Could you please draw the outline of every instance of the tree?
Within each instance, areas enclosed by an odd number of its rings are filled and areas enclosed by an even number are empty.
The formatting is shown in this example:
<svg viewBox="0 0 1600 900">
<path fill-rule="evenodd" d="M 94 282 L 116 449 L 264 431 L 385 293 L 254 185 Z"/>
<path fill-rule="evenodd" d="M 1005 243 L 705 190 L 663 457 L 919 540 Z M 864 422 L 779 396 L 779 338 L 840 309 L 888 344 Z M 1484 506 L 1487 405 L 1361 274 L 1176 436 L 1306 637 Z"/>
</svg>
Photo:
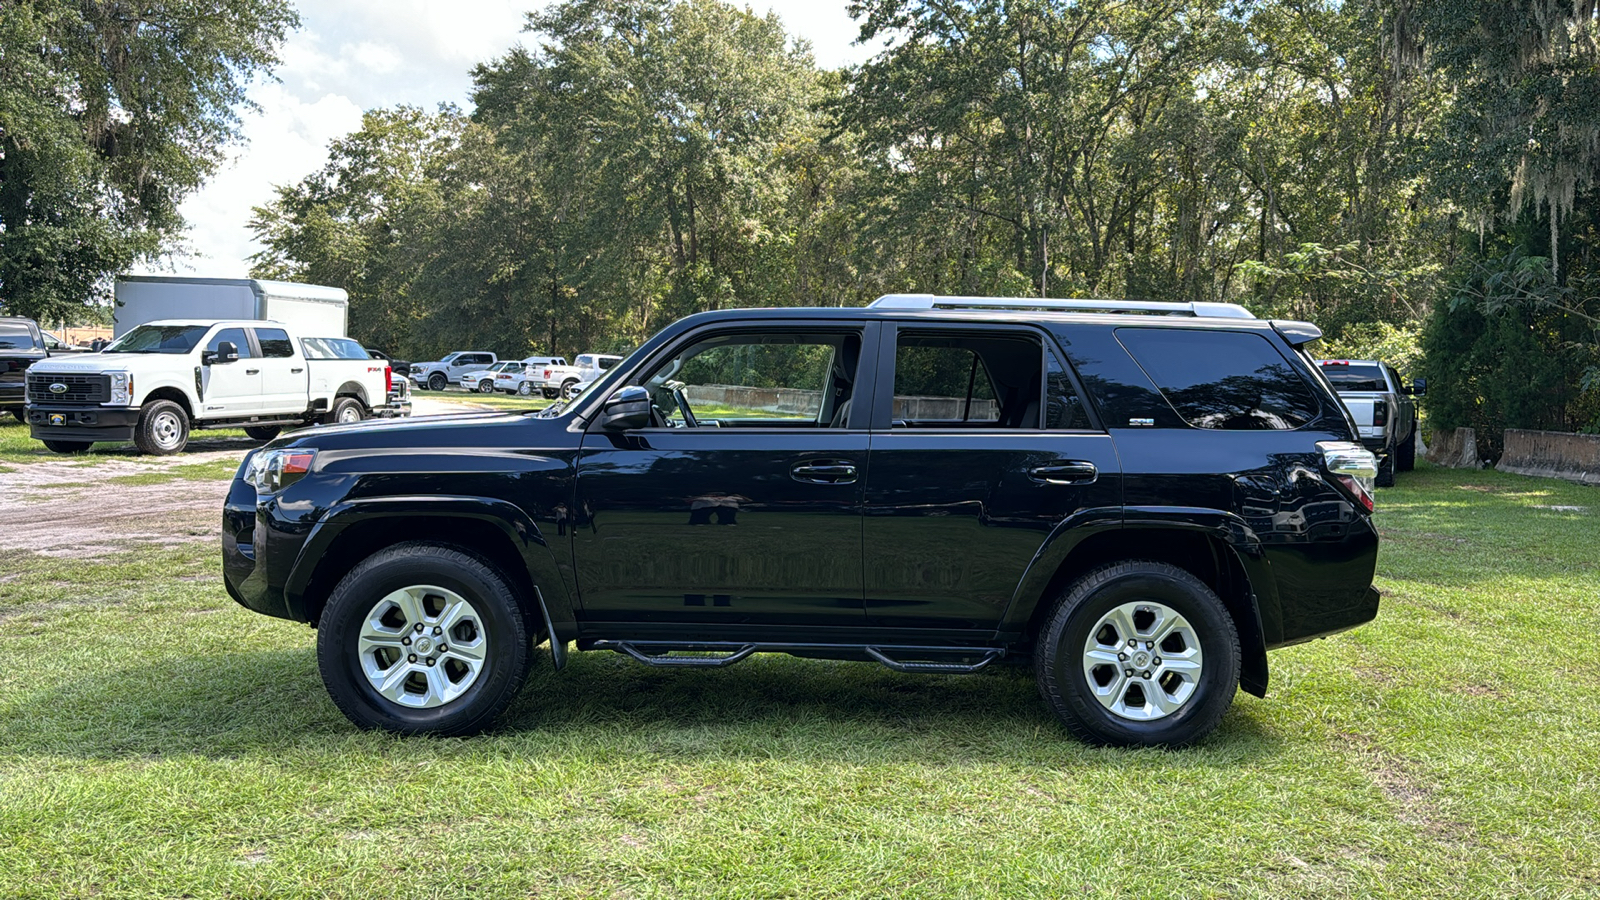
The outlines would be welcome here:
<svg viewBox="0 0 1600 900">
<path fill-rule="evenodd" d="M 104 293 L 106 277 L 141 259 L 152 259 L 179 236 L 182 224 L 177 206 L 220 164 L 226 145 L 238 137 L 238 108 L 247 104 L 245 88 L 253 77 L 270 72 L 285 34 L 299 22 L 287 0 L 219 0 L 215 2 L 113 2 L 98 0 L 9 0 L 0 5 L 0 298 L 8 312 L 44 319 L 65 318 Z"/>
</svg>

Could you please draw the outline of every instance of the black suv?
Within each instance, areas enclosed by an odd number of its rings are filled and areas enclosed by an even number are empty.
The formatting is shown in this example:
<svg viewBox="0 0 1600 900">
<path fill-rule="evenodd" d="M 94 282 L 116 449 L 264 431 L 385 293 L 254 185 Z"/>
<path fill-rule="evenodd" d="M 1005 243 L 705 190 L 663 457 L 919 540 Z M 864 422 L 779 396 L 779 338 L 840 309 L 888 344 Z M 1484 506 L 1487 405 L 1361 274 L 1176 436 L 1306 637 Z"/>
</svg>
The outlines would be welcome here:
<svg viewBox="0 0 1600 900">
<path fill-rule="evenodd" d="M 358 726 L 459 735 L 483 730 L 514 698 L 542 641 L 560 669 L 569 649 L 618 651 L 651 666 L 727 666 L 758 652 L 877 662 L 901 672 L 968 674 L 996 662 L 1032 662 L 1043 696 L 1077 737 L 1106 745 L 1185 744 L 1213 730 L 1239 688 L 1261 696 L 1268 685 L 1267 651 L 1373 620 L 1378 536 L 1370 519 L 1375 462 L 1327 382 L 1299 348 L 1321 335 L 1313 325 L 1256 320 L 1236 305 L 888 296 L 863 309 L 746 309 L 691 315 L 662 331 L 570 403 L 534 414 L 487 413 L 319 428 L 283 436 L 245 459 L 225 504 L 223 547 L 227 590 L 248 609 L 315 625 L 321 674 L 334 701 Z"/>
</svg>

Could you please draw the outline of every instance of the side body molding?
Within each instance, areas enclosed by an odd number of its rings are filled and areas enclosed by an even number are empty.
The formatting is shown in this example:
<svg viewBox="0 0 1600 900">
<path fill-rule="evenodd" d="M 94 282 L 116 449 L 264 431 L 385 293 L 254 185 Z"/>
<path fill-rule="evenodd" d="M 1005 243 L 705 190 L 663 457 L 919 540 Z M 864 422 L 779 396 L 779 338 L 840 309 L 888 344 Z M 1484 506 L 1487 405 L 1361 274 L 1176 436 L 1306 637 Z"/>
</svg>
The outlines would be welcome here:
<svg viewBox="0 0 1600 900">
<path fill-rule="evenodd" d="M 352 526 L 393 519 L 396 529 L 417 518 L 473 520 L 487 523 L 505 535 L 521 559 L 524 572 L 507 573 L 520 584 L 520 576 L 526 576 L 532 589 L 524 599 L 540 608 L 536 611 L 550 634 L 552 654 L 558 668 L 566 662 L 565 643 L 578 637 L 572 602 L 552 548 L 532 518 L 519 506 L 498 498 L 443 495 L 399 495 L 353 499 L 332 506 L 311 527 L 283 587 L 287 605 L 296 616 L 306 620 L 305 596 L 318 566 L 343 533 Z"/>
</svg>

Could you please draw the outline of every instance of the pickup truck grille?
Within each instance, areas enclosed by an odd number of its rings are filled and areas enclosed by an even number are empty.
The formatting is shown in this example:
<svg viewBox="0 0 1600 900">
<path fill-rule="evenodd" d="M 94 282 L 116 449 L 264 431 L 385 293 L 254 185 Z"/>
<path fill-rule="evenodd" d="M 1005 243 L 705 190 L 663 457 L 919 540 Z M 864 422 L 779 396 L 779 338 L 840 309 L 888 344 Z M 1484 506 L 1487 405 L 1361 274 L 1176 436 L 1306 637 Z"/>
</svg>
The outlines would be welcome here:
<svg viewBox="0 0 1600 900">
<path fill-rule="evenodd" d="M 30 402 L 46 404 L 73 403 L 103 403 L 109 400 L 109 376 L 99 374 L 87 375 L 60 375 L 38 374 L 30 372 L 27 377 L 27 397 Z M 51 385 L 64 384 L 68 389 L 61 393 L 52 392 Z"/>
</svg>

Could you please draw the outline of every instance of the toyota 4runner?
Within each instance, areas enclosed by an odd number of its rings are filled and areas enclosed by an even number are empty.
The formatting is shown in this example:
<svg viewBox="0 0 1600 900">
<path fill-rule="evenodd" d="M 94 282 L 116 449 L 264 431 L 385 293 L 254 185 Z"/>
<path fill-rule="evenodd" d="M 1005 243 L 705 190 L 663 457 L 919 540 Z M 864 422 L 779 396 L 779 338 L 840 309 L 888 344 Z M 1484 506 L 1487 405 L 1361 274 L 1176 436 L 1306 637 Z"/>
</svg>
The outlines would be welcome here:
<svg viewBox="0 0 1600 900">
<path fill-rule="evenodd" d="M 319 669 L 334 702 L 358 727 L 462 735 L 485 729 L 522 687 L 535 648 L 547 641 L 557 670 L 575 649 L 616 651 L 652 667 L 728 666 L 759 652 L 876 662 L 900 672 L 963 674 L 997 663 L 1030 663 L 1045 701 L 1079 739 L 1111 745 L 1188 744 L 1214 729 L 1239 688 L 1259 696 L 1268 689 L 1267 651 L 1371 621 L 1380 601 L 1372 583 L 1379 538 L 1371 520 L 1375 460 L 1325 379 L 1300 348 L 1321 335 L 1308 323 L 1257 320 L 1237 305 L 889 296 L 863 309 L 750 309 L 697 314 L 664 329 L 573 401 L 538 413 L 492 413 L 326 428 L 283 437 L 246 458 L 226 498 L 222 541 L 227 591 L 248 609 L 314 625 Z"/>
</svg>

